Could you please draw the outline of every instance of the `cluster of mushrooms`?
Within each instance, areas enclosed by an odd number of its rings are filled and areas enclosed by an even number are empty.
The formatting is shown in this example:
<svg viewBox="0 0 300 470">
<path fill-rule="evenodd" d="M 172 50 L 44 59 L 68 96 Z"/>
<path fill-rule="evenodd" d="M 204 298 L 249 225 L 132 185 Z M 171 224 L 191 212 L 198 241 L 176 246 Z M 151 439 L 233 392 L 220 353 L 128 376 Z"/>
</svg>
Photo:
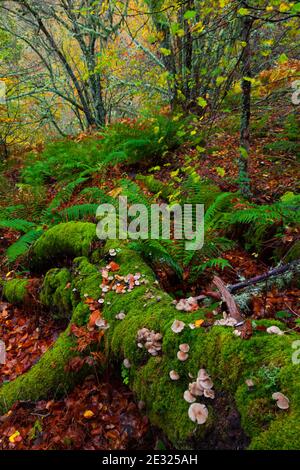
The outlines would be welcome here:
<svg viewBox="0 0 300 470">
<path fill-rule="evenodd" d="M 213 389 L 213 382 L 208 374 L 205 369 L 201 368 L 198 373 L 196 381 L 190 383 L 188 389 L 184 393 L 184 399 L 189 403 L 193 403 L 196 401 L 196 397 L 203 396 L 207 398 L 214 399 L 215 397 L 215 393 Z"/>
<path fill-rule="evenodd" d="M 129 274 L 125 276 L 122 276 L 114 272 L 119 271 L 119 265 L 113 261 L 101 270 L 102 278 L 102 282 L 100 286 L 102 293 L 102 297 L 97 301 L 101 304 L 104 304 L 105 300 L 105 296 L 109 291 L 114 291 L 118 294 L 124 294 L 127 292 L 131 292 L 134 288 L 139 286 L 143 284 L 147 284 L 148 280 L 141 273 Z"/>
<path fill-rule="evenodd" d="M 198 424 L 203 424 L 207 421 L 208 417 L 208 409 L 204 404 L 196 403 L 197 397 L 204 396 L 204 397 L 214 399 L 215 397 L 215 393 L 213 389 L 213 382 L 208 374 L 205 369 L 201 368 L 198 373 L 196 381 L 190 383 L 188 390 L 185 391 L 183 397 L 186 402 L 190 404 L 188 415 L 190 419 Z M 180 376 L 176 371 L 172 370 L 169 374 L 172 381 L 179 380 Z"/>
<path fill-rule="evenodd" d="M 137 336 L 137 343 L 138 347 L 142 349 L 145 348 L 151 356 L 158 356 L 162 348 L 162 344 L 161 343 L 162 339 L 162 335 L 152 330 L 151 332 L 148 328 L 143 328 L 138 331 Z"/>
<path fill-rule="evenodd" d="M 201 368 L 198 372 L 197 379 L 189 384 L 188 390 L 185 391 L 183 397 L 186 402 L 190 404 L 188 415 L 192 421 L 198 424 L 204 424 L 208 418 L 208 409 L 204 404 L 196 403 L 197 397 L 203 396 L 206 398 L 215 399 L 215 393 L 213 389 L 213 382 L 205 369 Z M 177 358 L 181 361 L 185 361 L 189 358 L 188 354 L 191 347 L 187 344 L 180 344 L 177 354 Z M 177 334 L 181 333 L 185 327 L 185 323 L 179 320 L 174 320 L 174 321 L 171 327 L 172 331 Z M 169 374 L 171 380 L 176 381 L 180 379 L 179 375 L 175 370 L 171 370 Z M 189 374 L 190 378 L 193 376 Z"/>
<path fill-rule="evenodd" d="M 199 309 L 197 299 L 193 297 L 190 297 L 186 299 L 181 299 L 177 302 L 175 299 L 174 304 L 175 306 L 178 311 L 180 311 L 191 312 Z"/>
</svg>

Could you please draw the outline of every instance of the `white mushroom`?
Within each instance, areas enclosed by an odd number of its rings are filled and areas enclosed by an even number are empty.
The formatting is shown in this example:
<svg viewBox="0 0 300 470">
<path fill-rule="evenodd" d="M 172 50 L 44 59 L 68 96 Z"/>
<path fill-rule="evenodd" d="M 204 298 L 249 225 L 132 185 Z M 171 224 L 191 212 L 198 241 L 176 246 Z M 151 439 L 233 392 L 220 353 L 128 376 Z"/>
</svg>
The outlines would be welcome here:
<svg viewBox="0 0 300 470">
<path fill-rule="evenodd" d="M 194 403 L 196 400 L 196 398 L 191 394 L 189 390 L 187 390 L 185 391 L 183 396 L 185 401 L 189 403 Z"/>
<path fill-rule="evenodd" d="M 188 411 L 188 415 L 190 419 L 194 422 L 197 422 L 198 425 L 203 424 L 207 421 L 208 415 L 208 411 L 205 405 L 197 403 L 192 403 L 194 404 L 191 404 Z"/>
<path fill-rule="evenodd" d="M 115 318 L 118 320 L 124 320 L 126 318 L 126 314 L 123 312 L 119 312 L 121 313 L 117 314 Z"/>
<path fill-rule="evenodd" d="M 289 399 L 284 395 L 280 392 L 275 392 L 277 393 L 273 393 L 272 398 L 277 401 L 277 405 L 279 409 L 285 410 L 289 409 Z"/>
<path fill-rule="evenodd" d="M 268 334 L 283 335 L 284 333 L 279 327 L 275 326 L 270 326 L 272 327 L 267 328 L 267 330 L 266 330 Z"/>
<path fill-rule="evenodd" d="M 188 355 L 188 354 L 181 351 L 178 351 L 177 356 L 178 359 L 183 362 L 187 360 L 189 356 Z"/>
<path fill-rule="evenodd" d="M 143 401 L 139 401 L 138 403 L 138 407 L 141 412 L 145 407 L 145 402 Z"/>
<path fill-rule="evenodd" d="M 253 380 L 251 379 L 246 379 L 245 382 L 249 390 L 253 389 L 255 385 Z"/>
<path fill-rule="evenodd" d="M 179 332 L 183 331 L 184 327 L 185 327 L 185 323 L 181 321 L 177 320 L 175 320 L 172 325 L 171 328 L 174 333 L 181 333 Z"/>
<path fill-rule="evenodd" d="M 131 367 L 131 363 L 130 363 L 129 359 L 125 358 L 123 362 L 124 367 L 128 369 Z"/>
<path fill-rule="evenodd" d="M 171 380 L 176 381 L 180 379 L 180 377 L 178 373 L 174 370 L 171 370 L 169 374 L 169 375 L 171 379 Z"/>
<path fill-rule="evenodd" d="M 212 389 L 214 384 L 213 383 L 211 379 L 209 378 L 205 380 L 200 380 L 198 379 L 197 381 L 200 386 L 201 387 L 205 390 L 207 390 Z"/>
<path fill-rule="evenodd" d="M 204 390 L 204 396 L 207 398 L 214 399 L 215 397 L 215 393 L 212 389 L 208 390 L 206 390 L 208 389 Z"/>
<path fill-rule="evenodd" d="M 198 374 L 197 378 L 202 381 L 205 380 L 209 379 L 210 378 L 208 374 L 205 369 L 201 368 L 198 373 Z"/>
<path fill-rule="evenodd" d="M 96 326 L 102 330 L 106 330 L 109 329 L 110 325 L 107 323 L 105 319 L 99 318 L 98 318 L 95 323 Z"/>
<path fill-rule="evenodd" d="M 182 344 L 179 346 L 179 350 L 185 353 L 188 353 L 190 349 L 190 346 L 187 344 Z"/>
<path fill-rule="evenodd" d="M 198 382 L 193 382 L 189 384 L 189 390 L 192 395 L 197 396 L 202 396 L 203 394 L 203 390 L 200 386 Z"/>
</svg>

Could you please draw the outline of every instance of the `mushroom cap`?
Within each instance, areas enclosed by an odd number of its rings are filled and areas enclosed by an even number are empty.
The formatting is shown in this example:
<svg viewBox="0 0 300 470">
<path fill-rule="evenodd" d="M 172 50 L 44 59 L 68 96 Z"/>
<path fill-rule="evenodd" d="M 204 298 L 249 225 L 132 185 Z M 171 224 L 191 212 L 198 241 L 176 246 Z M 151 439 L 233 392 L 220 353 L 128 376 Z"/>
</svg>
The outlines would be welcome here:
<svg viewBox="0 0 300 470">
<path fill-rule="evenodd" d="M 200 380 L 198 379 L 197 381 L 200 386 L 201 387 L 205 390 L 207 390 L 212 389 L 214 384 L 213 385 L 213 381 L 209 378 L 205 380 Z"/>
<path fill-rule="evenodd" d="M 109 329 L 110 326 L 105 319 L 101 318 L 98 318 L 95 323 L 96 326 L 102 330 L 106 330 Z"/>
<path fill-rule="evenodd" d="M 249 388 L 253 388 L 255 385 L 254 381 L 251 379 L 246 379 L 245 382 L 248 387 Z"/>
<path fill-rule="evenodd" d="M 188 354 L 181 351 L 178 351 L 177 356 L 178 359 L 183 362 L 187 360 L 189 356 L 188 355 Z"/>
<path fill-rule="evenodd" d="M 210 378 L 208 374 L 204 368 L 201 368 L 198 373 L 198 374 L 197 378 L 201 381 L 202 381 L 206 380 Z"/>
<path fill-rule="evenodd" d="M 158 351 L 154 348 L 149 348 L 148 351 L 149 354 L 153 356 L 157 356 L 158 355 Z"/>
<path fill-rule="evenodd" d="M 145 407 L 145 402 L 143 401 L 139 401 L 138 403 L 138 407 L 141 412 Z"/>
<path fill-rule="evenodd" d="M 129 359 L 125 358 L 123 362 L 124 367 L 128 369 L 131 367 L 131 363 L 130 363 Z"/>
<path fill-rule="evenodd" d="M 273 393 L 272 398 L 277 401 L 277 404 L 278 408 L 285 410 L 289 408 L 289 399 L 284 395 L 280 392 L 275 392 L 277 393 Z"/>
<path fill-rule="evenodd" d="M 203 394 L 203 389 L 200 387 L 198 382 L 193 382 L 189 384 L 189 390 L 192 395 L 197 396 L 202 396 Z"/>
<path fill-rule="evenodd" d="M 270 334 L 283 335 L 284 333 L 279 327 L 275 326 L 272 326 L 268 327 L 266 331 L 267 331 L 268 334 Z"/>
<path fill-rule="evenodd" d="M 174 333 L 179 333 L 184 329 L 185 325 L 185 323 L 179 320 L 174 320 L 173 324 L 172 324 L 171 328 Z"/>
<path fill-rule="evenodd" d="M 162 340 L 162 336 L 161 333 L 155 333 L 154 336 L 154 341 L 160 341 Z"/>
<path fill-rule="evenodd" d="M 169 375 L 171 379 L 171 380 L 175 381 L 179 380 L 180 376 L 179 375 L 175 370 L 171 370 L 169 373 Z"/>
<path fill-rule="evenodd" d="M 193 403 L 197 400 L 196 399 L 191 393 L 189 390 L 187 390 L 185 391 L 183 396 L 185 401 L 189 403 Z"/>
<path fill-rule="evenodd" d="M 208 411 L 206 406 L 202 404 L 196 403 L 192 403 L 194 404 L 191 404 L 188 411 L 188 415 L 190 419 L 194 422 L 197 422 L 198 425 L 203 424 L 207 421 L 208 415 Z"/>
<path fill-rule="evenodd" d="M 215 394 L 214 390 L 210 389 L 209 390 L 207 389 L 205 390 L 204 391 L 204 396 L 207 398 L 213 399 L 215 398 Z"/>
<path fill-rule="evenodd" d="M 179 350 L 185 353 L 188 353 L 190 349 L 190 346 L 187 344 L 182 344 L 179 346 Z"/>
<path fill-rule="evenodd" d="M 115 318 L 118 320 L 124 320 L 126 318 L 126 314 L 123 312 L 119 312 L 121 313 L 117 314 Z"/>
</svg>

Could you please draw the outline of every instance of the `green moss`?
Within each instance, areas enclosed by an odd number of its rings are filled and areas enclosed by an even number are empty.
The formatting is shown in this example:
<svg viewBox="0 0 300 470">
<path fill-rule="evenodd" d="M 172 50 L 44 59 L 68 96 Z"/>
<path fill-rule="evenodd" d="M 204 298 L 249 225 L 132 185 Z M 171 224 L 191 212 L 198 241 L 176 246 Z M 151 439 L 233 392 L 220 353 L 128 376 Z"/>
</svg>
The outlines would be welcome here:
<svg viewBox="0 0 300 470">
<path fill-rule="evenodd" d="M 200 367 L 205 367 L 213 379 L 216 392 L 225 392 L 235 403 L 241 415 L 243 428 L 251 439 L 250 449 L 300 449 L 300 366 L 292 363 L 292 342 L 300 337 L 293 332 L 282 336 L 270 335 L 263 331 L 255 330 L 252 337 L 247 341 L 233 335 L 233 329 L 219 326 L 191 330 L 188 324 L 204 316 L 204 309 L 190 314 L 179 312 L 174 307 L 170 296 L 161 291 L 153 273 L 137 253 L 129 250 L 127 244 L 109 240 L 104 250 L 105 256 L 103 267 L 109 262 L 108 250 L 112 248 L 119 249 L 114 260 L 121 266 L 118 274 L 125 275 L 140 272 L 145 282 L 125 294 L 107 293 L 103 307 L 103 315 L 111 326 L 105 333 L 103 347 L 111 361 L 120 362 L 125 356 L 133 364 L 129 371 L 130 386 L 139 398 L 145 402 L 147 412 L 153 424 L 161 428 L 176 447 L 197 447 L 197 442 L 204 439 L 214 425 L 214 401 L 205 400 L 209 410 L 209 419 L 205 425 L 197 426 L 188 418 L 188 405 L 183 399 L 183 394 L 191 380 L 189 374 L 195 376 Z M 1 388 L 0 395 L 3 410 L 7 410 L 16 399 L 39 399 L 46 394 L 71 387 L 77 375 L 65 372 L 65 363 L 76 354 L 74 350 L 75 340 L 67 329 L 55 344 L 28 373 Z M 74 250 L 69 247 L 70 256 L 79 251 L 80 257 L 75 259 L 72 274 L 72 285 L 77 291 L 72 299 L 73 309 L 72 321 L 81 326 L 87 322 L 90 314 L 89 307 L 83 301 L 86 296 L 96 299 L 101 295 L 100 285 L 102 278 L 99 266 L 91 263 L 84 254 L 88 254 L 82 247 Z M 162 356 L 152 358 L 145 349 L 138 349 L 136 339 L 138 330 L 144 327 L 162 333 Z M 45 297 L 48 302 L 55 296 L 58 303 L 64 294 L 63 286 L 68 277 L 66 270 L 52 270 L 46 277 Z M 279 410 L 272 398 L 273 391 L 280 391 L 290 398 L 290 410 Z M 176 358 L 180 343 L 187 343 L 191 346 L 187 362 L 181 362 Z M 187 327 L 179 334 L 172 333 L 171 326 L 175 318 L 184 321 Z M 173 368 L 180 374 L 180 381 L 170 381 L 169 373 Z M 284 330 L 284 325 L 279 322 L 263 320 L 256 323 L 265 326 L 276 324 Z M 255 382 L 254 390 L 250 392 L 244 381 L 250 378 Z M 122 310 L 127 314 L 123 322 L 114 317 Z M 50 246 L 50 239 L 39 247 Z M 61 228 L 60 236 L 69 231 Z M 45 259 L 50 260 L 46 250 Z M 61 248 L 57 248 L 57 256 Z"/>
<path fill-rule="evenodd" d="M 97 240 L 95 224 L 80 222 L 69 222 L 60 224 L 50 229 L 39 238 L 30 251 L 29 262 L 32 269 L 39 271 L 44 270 L 55 265 L 56 261 L 60 263 L 67 258 L 73 258 L 81 256 L 88 256 L 91 251 L 93 242 Z"/>
<path fill-rule="evenodd" d="M 25 299 L 28 295 L 28 291 L 27 290 L 29 283 L 27 279 L 15 279 L 4 282 L 3 287 L 3 295 L 7 301 L 13 304 L 19 304 L 23 303 Z"/>
<path fill-rule="evenodd" d="M 45 277 L 40 295 L 40 299 L 43 305 L 51 309 L 53 318 L 69 318 L 72 311 L 72 306 L 73 294 L 71 286 L 71 275 L 68 269 L 60 269 L 54 268 L 49 271 Z"/>
<path fill-rule="evenodd" d="M 100 297 L 101 290 L 100 285 L 102 281 L 102 276 L 99 269 L 94 265 L 90 263 L 88 259 L 84 257 L 80 257 L 75 259 L 73 265 L 74 282 L 74 286 L 77 291 L 78 296 L 82 298 L 86 297 L 90 297 L 96 300 Z"/>
</svg>

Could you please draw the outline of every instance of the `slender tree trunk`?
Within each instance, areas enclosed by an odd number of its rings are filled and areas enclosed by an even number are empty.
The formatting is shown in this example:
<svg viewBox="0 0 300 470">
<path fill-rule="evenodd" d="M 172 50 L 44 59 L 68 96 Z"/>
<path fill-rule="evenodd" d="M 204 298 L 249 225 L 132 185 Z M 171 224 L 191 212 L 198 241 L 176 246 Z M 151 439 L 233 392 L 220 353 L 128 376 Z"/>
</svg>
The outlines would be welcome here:
<svg viewBox="0 0 300 470">
<path fill-rule="evenodd" d="M 191 104 L 192 98 L 193 84 L 191 83 L 192 79 L 193 50 L 193 42 L 190 24 L 184 20 L 184 12 L 187 10 L 194 10 L 195 6 L 194 4 L 194 0 L 188 0 L 187 4 L 183 7 L 182 16 L 182 20 L 184 23 L 184 28 L 185 34 L 183 42 L 183 68 L 182 75 L 183 81 L 182 85 L 183 89 L 183 93 L 185 97 L 184 109 L 187 111 L 191 107 L 192 103 Z"/>
<path fill-rule="evenodd" d="M 250 129 L 251 107 L 251 45 L 250 41 L 251 37 L 251 31 L 253 20 L 247 16 L 242 19 L 241 40 L 246 44 L 244 50 L 241 61 L 242 65 L 242 92 L 241 115 L 240 138 L 240 155 L 238 165 L 239 175 L 238 173 L 239 185 L 242 193 L 245 197 L 249 198 L 251 194 L 249 172 L 248 166 L 249 162 L 250 140 Z"/>
</svg>

